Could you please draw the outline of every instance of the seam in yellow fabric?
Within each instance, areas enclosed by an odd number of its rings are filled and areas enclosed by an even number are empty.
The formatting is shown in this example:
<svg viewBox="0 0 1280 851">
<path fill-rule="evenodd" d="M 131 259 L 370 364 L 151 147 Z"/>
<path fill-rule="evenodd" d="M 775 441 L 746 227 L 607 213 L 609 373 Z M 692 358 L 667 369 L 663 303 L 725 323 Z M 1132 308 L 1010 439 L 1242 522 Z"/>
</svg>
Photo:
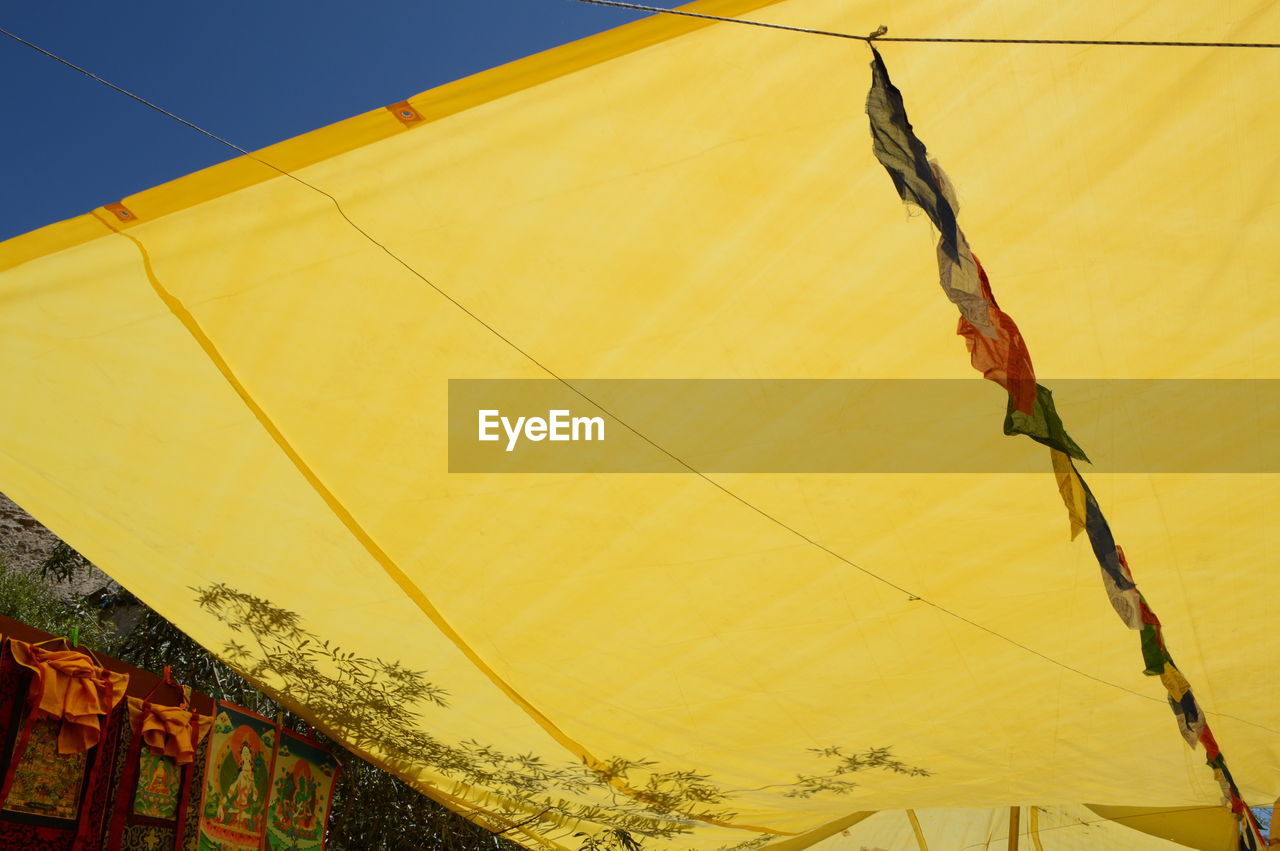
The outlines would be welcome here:
<svg viewBox="0 0 1280 851">
<path fill-rule="evenodd" d="M 802 851 L 824 840 L 835 836 L 874 815 L 880 811 L 858 811 L 815 827 L 801 834 L 775 842 L 771 842 L 767 847 L 771 851 Z"/>
<path fill-rule="evenodd" d="M 906 812 L 916 838 L 920 851 L 929 851 L 928 846 L 919 821 L 913 809 L 907 809 Z"/>
<path fill-rule="evenodd" d="M 1039 834 L 1038 806 L 1030 806 L 1029 827 L 1030 835 L 1037 851 L 1044 851 Z"/>
<path fill-rule="evenodd" d="M 94 215 L 112 232 L 131 241 L 139 251 L 147 279 L 157 295 L 188 332 L 268 434 L 330 510 L 384 571 L 434 624 L 493 684 L 557 742 L 603 776 L 618 790 L 637 800 L 644 800 L 637 791 L 608 773 L 606 764 L 569 736 L 511 686 L 477 654 L 387 553 L 382 549 L 310 467 L 239 380 L 217 348 L 182 302 L 164 287 L 154 272 L 150 256 L 142 242 L 132 234 L 116 229 L 113 223 L 95 211 Z M 791 837 L 794 833 L 761 826 L 735 824 L 681 812 L 686 817 L 722 827 Z"/>
</svg>

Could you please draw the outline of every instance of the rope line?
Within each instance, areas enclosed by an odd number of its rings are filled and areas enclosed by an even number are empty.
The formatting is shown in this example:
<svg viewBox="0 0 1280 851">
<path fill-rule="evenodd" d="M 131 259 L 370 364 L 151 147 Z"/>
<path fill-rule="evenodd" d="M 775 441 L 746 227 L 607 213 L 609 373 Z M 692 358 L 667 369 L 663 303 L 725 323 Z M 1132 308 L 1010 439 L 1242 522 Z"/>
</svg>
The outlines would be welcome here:
<svg viewBox="0 0 1280 851">
<path fill-rule="evenodd" d="M 1265 48 L 1280 48 L 1280 43 L 1203 42 L 1060 39 L 979 38 L 923 37 L 891 37 L 883 34 L 861 35 L 835 31 L 807 28 L 740 18 L 734 18 L 613 0 L 573 0 L 579 3 L 687 17 L 814 35 L 871 42 L 998 44 L 1174 47 Z"/>
<path fill-rule="evenodd" d="M 222 144 L 327 198 L 346 222 L 365 239 L 551 378 L 616 421 L 620 425 L 686 470 L 766 520 L 849 567 L 902 594 L 911 601 L 920 602 L 945 615 L 975 628 L 1058 667 L 1100 684 L 1164 705 L 1166 700 L 1096 676 L 1052 657 L 992 628 L 977 622 L 941 604 L 928 599 L 857 563 L 735 492 L 657 443 L 572 384 L 439 286 L 351 219 L 335 196 L 200 126 L 169 111 L 33 43 L 0 27 L 0 33 L 93 80 Z M 1206 709 L 1206 712 L 1279 735 L 1280 730 L 1233 715 Z M 613 3 L 613 0 L 578 0 L 582 2 Z"/>
</svg>

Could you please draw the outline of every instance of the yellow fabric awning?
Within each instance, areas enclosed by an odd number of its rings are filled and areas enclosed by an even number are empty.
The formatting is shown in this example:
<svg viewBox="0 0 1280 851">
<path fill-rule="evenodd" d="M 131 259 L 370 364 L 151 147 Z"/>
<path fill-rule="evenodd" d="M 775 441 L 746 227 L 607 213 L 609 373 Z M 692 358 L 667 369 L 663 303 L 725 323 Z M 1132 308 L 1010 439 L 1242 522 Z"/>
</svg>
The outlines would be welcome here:
<svg viewBox="0 0 1280 851">
<path fill-rule="evenodd" d="M 531 847 L 578 849 L 583 835 L 624 829 L 658 849 L 805 847 L 866 810 L 1097 803 L 1170 808 L 1219 804 L 1219 785 L 1177 734 L 1159 681 L 1143 676 L 1135 636 L 1115 620 L 1086 541 L 1072 541 L 1052 473 L 1032 475 L 486 475 L 447 472 L 447 381 L 451 378 L 577 378 L 970 378 L 953 307 L 938 293 L 933 231 L 924 217 L 909 217 L 871 152 L 865 113 L 869 52 L 858 42 L 666 17 L 642 21 L 409 99 L 421 121 L 377 109 L 0 245 L 0 488 L 146 602 L 327 731 L 443 802 Z M 1280 378 L 1276 138 L 1280 50 L 886 43 L 881 49 L 921 131 L 962 195 L 964 226 L 1046 378 Z M 1091 475 L 1090 481 L 1248 800 L 1265 804 L 1279 792 L 1280 716 L 1274 686 L 1278 482 L 1274 474 Z M 1280 41 L 1280 7 L 1257 0 L 1216 8 L 1189 2 L 1047 6 L 1028 2 L 888 4 L 871 0 L 705 0 L 704 11 L 829 30 L 939 36 Z M 1004 411 L 993 393 L 992 433 Z"/>
</svg>

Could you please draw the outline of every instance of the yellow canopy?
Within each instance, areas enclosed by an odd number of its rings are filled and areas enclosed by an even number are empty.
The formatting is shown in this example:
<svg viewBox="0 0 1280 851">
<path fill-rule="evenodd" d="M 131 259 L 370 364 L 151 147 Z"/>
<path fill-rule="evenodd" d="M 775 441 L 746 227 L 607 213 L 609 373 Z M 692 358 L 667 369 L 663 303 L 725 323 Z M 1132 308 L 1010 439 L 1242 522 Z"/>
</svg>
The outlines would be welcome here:
<svg viewBox="0 0 1280 851">
<path fill-rule="evenodd" d="M 1170 808 L 1219 804 L 1219 784 L 1178 735 L 1160 681 L 1144 676 L 1136 636 L 1115 619 L 1084 538 L 1072 542 L 1052 473 L 945 475 L 450 474 L 446 461 L 449 378 L 944 378 L 972 376 L 952 307 L 938 291 L 932 226 L 908 214 L 872 154 L 865 113 L 869 51 L 857 42 L 662 15 L 410 98 L 409 108 L 375 110 L 0 245 L 0 489 L 169 619 L 319 726 L 427 793 L 530 847 L 578 849 L 586 836 L 624 829 L 653 849 L 805 848 L 874 809 L 1100 804 Z M 881 49 L 918 128 L 960 192 L 964 228 L 1047 378 L 1280 378 L 1276 155 L 1280 50 L 886 43 Z M 1090 475 L 1089 480 L 1249 802 L 1266 804 L 1280 792 L 1280 714 L 1274 682 L 1278 483 L 1275 475 Z M 701 11 L 859 34 L 886 23 L 894 35 L 1226 41 L 1280 41 L 1280 6 L 1253 0 L 1223 8 L 1193 3 L 889 3 L 870 0 L 704 0 Z M 1009 452 L 1043 451 L 1019 437 Z M 992 433 L 1004 411 L 993 393 Z"/>
</svg>

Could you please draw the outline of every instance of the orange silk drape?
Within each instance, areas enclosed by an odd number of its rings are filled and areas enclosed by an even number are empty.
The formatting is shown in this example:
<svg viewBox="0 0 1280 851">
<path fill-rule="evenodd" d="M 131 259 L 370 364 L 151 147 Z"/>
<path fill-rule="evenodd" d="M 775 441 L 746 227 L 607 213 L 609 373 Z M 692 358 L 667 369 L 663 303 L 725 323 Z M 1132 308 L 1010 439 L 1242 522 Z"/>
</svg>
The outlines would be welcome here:
<svg viewBox="0 0 1280 851">
<path fill-rule="evenodd" d="M 96 745 L 101 735 L 101 719 L 113 709 L 124 696 L 128 681 L 128 675 L 107 670 L 99 665 L 87 654 L 73 650 L 54 650 L 10 638 L 10 647 L 16 661 L 35 672 L 27 700 L 37 718 L 51 718 L 61 721 L 58 740 L 59 753 L 84 752 Z"/>
<path fill-rule="evenodd" d="M 201 715 L 189 708 L 151 704 L 139 698 L 129 697 L 128 704 L 131 727 L 136 732 L 140 730 L 143 742 L 154 754 L 172 757 L 178 765 L 190 764 L 194 759 L 197 746 L 211 728 L 213 719 L 212 715 Z M 193 725 L 193 715 L 197 720 Z"/>
</svg>

